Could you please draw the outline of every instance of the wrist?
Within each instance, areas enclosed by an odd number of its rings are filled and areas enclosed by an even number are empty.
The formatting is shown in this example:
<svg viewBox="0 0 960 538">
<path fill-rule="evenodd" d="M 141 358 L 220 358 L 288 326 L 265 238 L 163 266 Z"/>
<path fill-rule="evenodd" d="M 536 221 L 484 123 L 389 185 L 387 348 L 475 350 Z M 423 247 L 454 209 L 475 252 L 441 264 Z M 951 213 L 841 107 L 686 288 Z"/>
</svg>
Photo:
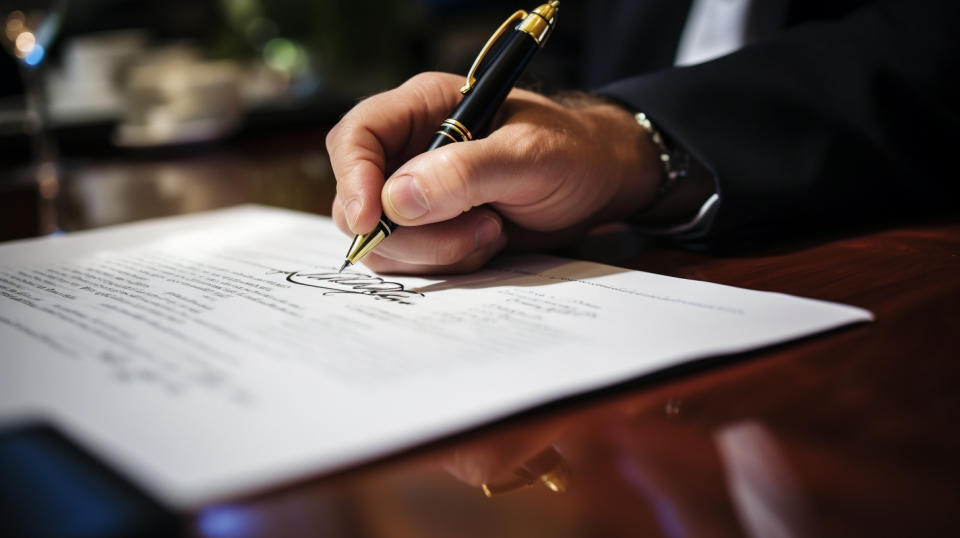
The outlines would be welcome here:
<svg viewBox="0 0 960 538">
<path fill-rule="evenodd" d="M 593 225 L 627 220 L 632 223 L 653 227 L 667 227 L 688 222 L 695 217 L 704 204 L 715 192 L 714 176 L 691 156 L 685 156 L 658 132 L 655 125 L 648 122 L 646 126 L 640 122 L 635 111 L 615 100 L 579 92 L 567 92 L 553 97 L 554 101 L 575 112 L 584 126 L 584 135 L 590 146 L 589 159 L 596 164 L 589 171 L 597 190 L 603 191 L 598 208 L 587 222 Z"/>
<path fill-rule="evenodd" d="M 715 181 L 712 173 L 696 161 L 691 159 L 690 167 L 685 177 L 677 181 L 664 192 L 655 197 L 653 201 L 636 212 L 629 218 L 629 222 L 636 225 L 653 228 L 665 228 L 688 223 L 693 220 L 703 207 L 707 200 L 716 193 Z"/>
<path fill-rule="evenodd" d="M 604 222 L 621 221 L 654 203 L 661 182 L 662 170 L 659 162 L 657 149 L 646 132 L 640 127 L 631 111 L 608 100 L 603 100 L 591 106 L 589 116 L 592 121 L 592 140 L 596 141 L 605 168 L 598 171 L 597 183 L 609 182 L 612 187 L 607 194 L 607 202 L 596 219 L 598 223 Z"/>
<path fill-rule="evenodd" d="M 643 112 L 638 112 L 634 116 L 637 123 L 644 132 L 649 143 L 653 147 L 656 154 L 655 159 L 660 168 L 658 186 L 652 199 L 631 216 L 631 222 L 645 226 L 668 227 L 689 222 L 695 217 L 709 197 L 715 193 L 715 184 L 712 174 L 687 152 L 672 141 L 667 140 L 664 135 Z"/>
</svg>

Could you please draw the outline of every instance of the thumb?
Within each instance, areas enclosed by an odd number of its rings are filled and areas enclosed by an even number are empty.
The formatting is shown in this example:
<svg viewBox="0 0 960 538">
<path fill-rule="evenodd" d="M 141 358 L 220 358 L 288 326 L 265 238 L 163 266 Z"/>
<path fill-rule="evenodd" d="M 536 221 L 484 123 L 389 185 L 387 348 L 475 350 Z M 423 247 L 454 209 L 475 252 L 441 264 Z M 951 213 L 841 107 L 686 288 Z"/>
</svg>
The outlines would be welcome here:
<svg viewBox="0 0 960 538">
<path fill-rule="evenodd" d="M 384 210 L 389 218 L 402 226 L 419 225 L 449 220 L 474 207 L 493 202 L 506 201 L 516 189 L 521 180 L 517 177 L 521 166 L 513 151 L 507 151 L 491 139 L 487 139 L 450 144 L 415 157 L 399 168 L 386 182 L 381 195 Z"/>
</svg>

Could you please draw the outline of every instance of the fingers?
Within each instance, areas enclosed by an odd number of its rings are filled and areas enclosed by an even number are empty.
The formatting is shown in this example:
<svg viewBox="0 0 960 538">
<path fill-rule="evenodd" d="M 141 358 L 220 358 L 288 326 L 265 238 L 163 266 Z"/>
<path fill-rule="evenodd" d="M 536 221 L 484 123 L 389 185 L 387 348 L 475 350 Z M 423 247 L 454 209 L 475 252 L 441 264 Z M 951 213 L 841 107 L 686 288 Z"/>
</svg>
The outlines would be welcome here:
<svg viewBox="0 0 960 538">
<path fill-rule="evenodd" d="M 361 102 L 349 112 L 328 134 L 326 144 L 334 174 L 337 180 L 337 198 L 335 203 L 343 210 L 349 230 L 353 233 L 366 233 L 374 227 L 381 213 L 380 194 L 385 177 L 391 168 L 423 150 L 440 121 L 451 111 L 461 97 L 457 89 L 462 82 L 462 77 L 439 73 L 426 73 L 414 77 L 396 89 L 382 93 Z"/>
<path fill-rule="evenodd" d="M 410 228 L 400 227 L 363 259 L 363 264 L 378 272 L 385 273 L 441 273 L 464 272 L 475 270 L 506 246 L 507 240 L 500 216 L 488 208 L 479 208 L 448 221 Z M 342 229 L 347 229 L 343 211 L 334 210 L 334 219 Z"/>
</svg>

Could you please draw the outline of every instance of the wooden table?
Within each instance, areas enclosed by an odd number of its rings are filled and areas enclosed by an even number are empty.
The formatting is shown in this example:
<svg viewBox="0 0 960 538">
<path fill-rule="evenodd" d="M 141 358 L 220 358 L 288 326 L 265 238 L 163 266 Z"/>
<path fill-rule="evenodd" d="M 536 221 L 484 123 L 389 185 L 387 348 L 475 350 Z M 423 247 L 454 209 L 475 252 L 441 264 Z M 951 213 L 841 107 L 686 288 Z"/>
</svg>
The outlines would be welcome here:
<svg viewBox="0 0 960 538">
<path fill-rule="evenodd" d="M 645 245 L 618 232 L 594 236 L 575 254 L 593 258 L 591 246 L 600 241 L 618 245 L 616 264 L 640 270 L 852 304 L 874 311 L 876 322 L 669 372 L 546 406 L 458 436 L 330 476 L 316 477 L 252 498 L 238 499 L 183 517 L 186 533 L 201 536 L 356 536 L 415 537 L 729 536 L 934 536 L 954 533 L 953 519 L 960 510 L 960 334 L 960 225 L 954 217 L 785 246 L 782 252 L 736 257 L 719 257 Z M 334 187 L 320 132 L 302 132 L 185 155 L 67 162 L 62 213 L 68 228 L 76 229 L 252 201 L 328 213 Z M 487 499 L 481 491 L 481 482 L 504 483 L 524 464 L 535 471 L 544 460 L 553 471 L 566 473 L 566 492 L 556 494 L 540 483 Z"/>
</svg>

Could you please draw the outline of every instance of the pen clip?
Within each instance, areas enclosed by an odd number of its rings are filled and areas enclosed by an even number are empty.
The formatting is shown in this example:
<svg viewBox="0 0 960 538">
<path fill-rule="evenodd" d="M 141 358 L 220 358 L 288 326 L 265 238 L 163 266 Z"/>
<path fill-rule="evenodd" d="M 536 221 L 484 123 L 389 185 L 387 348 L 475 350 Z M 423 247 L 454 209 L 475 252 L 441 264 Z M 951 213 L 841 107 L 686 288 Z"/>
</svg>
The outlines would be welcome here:
<svg viewBox="0 0 960 538">
<path fill-rule="evenodd" d="M 505 20 L 488 40 L 483 47 L 471 67 L 467 75 L 466 83 L 460 89 L 461 94 L 467 94 L 477 82 L 476 73 L 481 63 L 486 55 L 503 34 L 508 30 L 511 24 L 525 18 L 528 13 L 524 10 L 518 10 Z"/>
</svg>

